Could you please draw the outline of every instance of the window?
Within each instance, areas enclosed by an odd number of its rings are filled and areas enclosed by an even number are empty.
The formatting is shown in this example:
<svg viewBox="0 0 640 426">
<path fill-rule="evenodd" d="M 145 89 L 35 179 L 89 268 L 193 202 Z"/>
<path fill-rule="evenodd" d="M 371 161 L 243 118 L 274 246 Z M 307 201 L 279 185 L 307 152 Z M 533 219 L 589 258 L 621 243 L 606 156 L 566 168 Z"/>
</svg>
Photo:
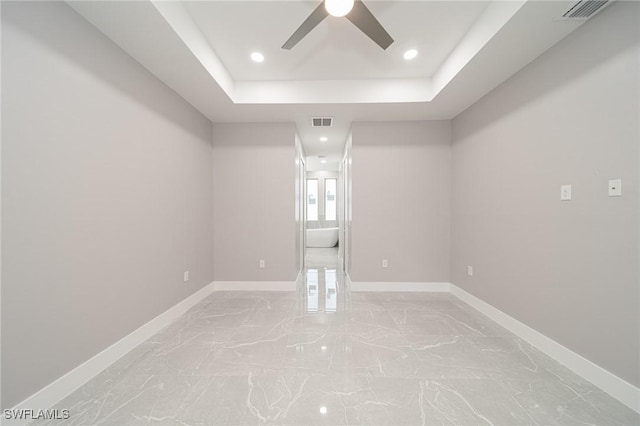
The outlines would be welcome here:
<svg viewBox="0 0 640 426">
<path fill-rule="evenodd" d="M 335 221 L 337 213 L 337 179 L 325 179 L 325 220 L 330 221 Z"/>
<path fill-rule="evenodd" d="M 318 179 L 307 179 L 307 221 L 318 221 L 318 206 L 319 202 L 318 185 Z"/>
</svg>

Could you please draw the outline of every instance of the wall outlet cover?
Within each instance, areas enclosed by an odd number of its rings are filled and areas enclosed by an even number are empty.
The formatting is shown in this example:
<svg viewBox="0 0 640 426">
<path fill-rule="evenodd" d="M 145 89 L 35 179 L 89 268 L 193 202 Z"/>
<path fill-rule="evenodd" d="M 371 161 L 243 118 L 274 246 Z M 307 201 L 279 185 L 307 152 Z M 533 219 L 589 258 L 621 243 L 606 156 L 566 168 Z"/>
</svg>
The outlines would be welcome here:
<svg viewBox="0 0 640 426">
<path fill-rule="evenodd" d="M 622 196 L 622 180 L 620 179 L 613 179 L 608 181 L 608 196 L 611 197 L 618 197 Z"/>
<path fill-rule="evenodd" d="M 571 185 L 562 185 L 560 189 L 560 199 L 563 201 L 568 201 L 572 199 L 572 189 Z"/>
</svg>

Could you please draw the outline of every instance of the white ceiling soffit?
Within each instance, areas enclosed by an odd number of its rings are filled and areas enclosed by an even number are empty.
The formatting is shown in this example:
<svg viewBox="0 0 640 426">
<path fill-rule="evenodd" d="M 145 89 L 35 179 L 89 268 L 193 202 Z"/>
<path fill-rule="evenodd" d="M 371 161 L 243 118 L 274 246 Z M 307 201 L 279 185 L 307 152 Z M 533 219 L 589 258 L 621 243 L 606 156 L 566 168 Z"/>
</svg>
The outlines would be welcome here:
<svg viewBox="0 0 640 426">
<path fill-rule="evenodd" d="M 526 0 L 496 1 L 489 4 L 479 18 L 468 29 L 466 34 L 434 74 L 420 78 L 402 78 L 308 80 L 300 81 L 281 80 L 269 81 L 251 81 L 235 80 L 224 65 L 212 47 L 200 25 L 196 22 L 183 3 L 158 0 L 150 0 L 162 16 L 198 60 L 217 82 L 231 100 L 237 104 L 294 104 L 317 103 L 387 103 L 410 102 L 430 102 L 458 73 L 505 25 L 526 2 Z M 235 2 L 236 8 L 243 5 L 252 6 L 249 2 Z"/>
</svg>

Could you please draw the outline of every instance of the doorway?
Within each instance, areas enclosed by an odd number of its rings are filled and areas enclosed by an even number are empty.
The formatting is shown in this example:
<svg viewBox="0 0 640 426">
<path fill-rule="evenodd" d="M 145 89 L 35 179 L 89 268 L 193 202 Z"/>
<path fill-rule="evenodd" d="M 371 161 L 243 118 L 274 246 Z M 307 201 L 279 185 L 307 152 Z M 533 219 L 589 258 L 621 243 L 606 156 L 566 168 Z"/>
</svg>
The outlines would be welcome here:
<svg viewBox="0 0 640 426">
<path fill-rule="evenodd" d="M 343 224 L 342 224 L 344 200 L 343 189 L 343 176 L 340 163 L 315 163 L 310 156 L 305 161 L 304 187 L 301 191 L 304 216 L 304 232 L 305 236 L 304 253 L 304 268 L 330 268 L 342 272 L 344 262 L 342 258 L 341 240 Z"/>
</svg>

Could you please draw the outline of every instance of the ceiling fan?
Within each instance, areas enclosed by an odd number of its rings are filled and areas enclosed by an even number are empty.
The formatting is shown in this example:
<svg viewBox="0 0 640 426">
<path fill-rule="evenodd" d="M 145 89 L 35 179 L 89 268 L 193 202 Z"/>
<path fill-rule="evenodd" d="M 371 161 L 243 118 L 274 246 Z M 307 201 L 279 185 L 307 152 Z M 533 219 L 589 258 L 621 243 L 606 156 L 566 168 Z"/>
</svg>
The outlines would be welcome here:
<svg viewBox="0 0 640 426">
<path fill-rule="evenodd" d="M 344 16 L 384 50 L 386 50 L 394 41 L 391 37 L 361 0 L 324 0 L 307 18 L 301 25 L 285 43 L 281 48 L 290 50 L 329 15 L 340 17 Z"/>
</svg>

